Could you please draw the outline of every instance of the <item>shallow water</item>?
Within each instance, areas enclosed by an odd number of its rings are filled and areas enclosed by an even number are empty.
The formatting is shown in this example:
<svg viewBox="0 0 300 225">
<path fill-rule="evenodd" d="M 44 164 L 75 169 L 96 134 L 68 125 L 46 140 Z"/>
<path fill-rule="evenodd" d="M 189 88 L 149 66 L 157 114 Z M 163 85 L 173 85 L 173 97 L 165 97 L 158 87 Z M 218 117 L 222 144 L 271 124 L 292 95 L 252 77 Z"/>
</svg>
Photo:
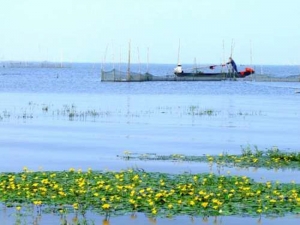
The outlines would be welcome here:
<svg viewBox="0 0 300 225">
<path fill-rule="evenodd" d="M 284 151 L 299 151 L 300 121 L 300 95 L 294 91 L 300 88 L 299 83 L 270 83 L 225 81 L 221 82 L 155 82 L 133 83 L 100 83 L 99 67 L 92 65 L 82 65 L 64 69 L 26 68 L 1 68 L 0 73 L 0 172 L 21 171 L 24 165 L 33 170 L 67 170 L 72 167 L 86 169 L 90 167 L 94 170 L 119 170 L 136 167 L 151 171 L 174 173 L 190 172 L 194 173 L 209 172 L 224 174 L 228 173 L 249 176 L 259 181 L 275 180 L 283 182 L 300 181 L 300 171 L 278 171 L 262 169 L 210 168 L 208 164 L 163 162 L 127 161 L 118 158 L 125 150 L 135 153 L 155 153 L 161 155 L 174 154 L 197 155 L 222 153 L 241 154 L 241 147 L 256 146 L 262 150 L 275 146 Z M 223 217 L 223 224 L 239 224 L 240 219 L 251 225 L 255 220 L 239 218 L 230 219 Z M 171 224 L 187 223 L 188 217 L 179 218 Z M 169 68 L 161 65 L 155 68 L 162 74 Z M 286 217 L 271 224 L 288 220 L 291 225 L 294 220 Z M 168 224 L 167 220 L 162 220 L 161 224 Z"/>
<path fill-rule="evenodd" d="M 255 217 L 229 216 L 207 217 L 181 216 L 166 218 L 156 217 L 158 218 L 152 218 L 145 215 L 146 214 L 138 213 L 130 214 L 122 216 L 113 216 L 109 218 L 109 221 L 105 220 L 104 216 L 89 212 L 85 216 L 86 220 L 80 214 L 76 215 L 72 213 L 67 214 L 64 218 L 59 215 L 51 213 L 47 214 L 38 215 L 30 210 L 24 211 L 22 217 L 19 217 L 14 209 L 7 208 L 2 210 L 2 214 L 0 210 L 0 216 L 1 224 L 5 225 L 18 224 L 38 224 L 42 225 L 63 224 L 63 220 L 73 225 L 76 221 L 83 223 L 84 220 L 88 224 L 95 224 L 112 225 L 125 224 L 140 225 L 144 224 L 149 225 L 153 224 L 162 225 L 168 224 L 172 225 L 177 224 L 185 224 L 190 225 L 194 224 L 217 225 L 225 224 L 235 225 L 239 225 L 242 223 L 246 225 L 258 224 L 265 225 L 271 224 L 273 225 L 290 224 L 295 225 L 299 223 L 299 215 L 291 215 L 283 217 Z"/>
<path fill-rule="evenodd" d="M 0 93 L 1 111 L 6 111 L 9 117 L 2 116 L 0 131 L 1 153 L 1 166 L 3 171 L 20 170 L 23 165 L 37 169 L 40 165 L 46 170 L 67 169 L 71 166 L 98 169 L 106 168 L 106 159 L 116 160 L 116 155 L 120 155 L 126 150 L 135 153 L 179 154 L 194 155 L 227 153 L 236 154 L 241 154 L 241 146 L 256 145 L 261 149 L 270 148 L 277 145 L 281 150 L 294 151 L 299 150 L 300 116 L 298 109 L 300 98 L 296 95 L 279 96 L 274 97 L 267 95 L 258 96 L 220 95 L 140 95 L 124 95 L 71 94 Z M 83 114 L 89 111 L 97 111 L 98 115 L 87 115 L 70 118 L 67 110 L 73 106 L 76 113 Z M 117 165 L 109 162 L 108 169 L 114 170 Z M 202 114 L 208 110 L 212 110 L 212 115 Z M 125 162 L 126 167 L 132 166 L 132 162 Z M 48 105 L 47 113 L 42 109 Z M 11 164 L 10 159 L 14 159 L 16 163 Z M 166 167 L 166 172 L 173 170 Z M 105 167 L 101 167 L 104 163 Z"/>
<path fill-rule="evenodd" d="M 104 216 L 98 215 L 89 212 L 86 216 L 86 220 L 84 220 L 82 216 L 73 214 L 68 214 L 63 220 L 61 216 L 53 214 L 43 214 L 38 216 L 34 212 L 32 216 L 29 212 L 26 217 L 18 218 L 18 217 L 13 210 L 8 209 L 4 212 L 0 210 L 0 216 L 1 224 L 5 225 L 16 224 L 38 224 L 47 225 L 58 224 L 62 224 L 62 221 L 66 221 L 70 224 L 74 224 L 75 221 L 80 222 L 86 221 L 88 225 L 89 224 L 115 225 L 122 224 L 142 225 L 143 224 L 149 225 L 158 224 L 168 224 L 172 225 L 177 224 L 193 224 L 218 225 L 225 224 L 236 225 L 243 224 L 247 225 L 258 224 L 265 225 L 269 224 L 276 225 L 280 225 L 285 223 L 295 225 L 299 223 L 299 216 L 295 216 L 277 217 L 274 218 L 270 217 L 264 217 L 260 218 L 229 216 L 231 217 L 224 216 L 201 218 L 203 217 L 181 216 L 174 217 L 168 218 L 152 218 L 140 213 L 114 217 L 110 217 L 108 222 L 105 220 Z"/>
</svg>

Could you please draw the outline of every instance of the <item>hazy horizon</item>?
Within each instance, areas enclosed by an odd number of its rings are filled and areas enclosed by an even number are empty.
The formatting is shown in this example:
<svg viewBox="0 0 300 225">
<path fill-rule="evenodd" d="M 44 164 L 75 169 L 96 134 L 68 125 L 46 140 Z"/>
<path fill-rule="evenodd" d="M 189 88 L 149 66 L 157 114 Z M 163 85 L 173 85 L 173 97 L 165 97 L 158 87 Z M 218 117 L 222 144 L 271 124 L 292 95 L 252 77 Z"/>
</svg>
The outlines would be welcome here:
<svg viewBox="0 0 300 225">
<path fill-rule="evenodd" d="M 128 57 L 128 43 L 131 42 L 131 63 L 148 62 L 162 64 L 176 64 L 178 60 L 178 49 L 180 40 L 180 63 L 185 64 L 193 64 L 195 57 L 198 64 L 205 64 L 212 63 L 216 64 L 225 62 L 232 53 L 235 60 L 238 64 L 285 65 L 300 65 L 300 31 L 299 27 L 300 15 L 300 3 L 296 0 L 289 0 L 276 2 L 269 0 L 254 0 L 250 1 L 234 0 L 147 0 L 140 1 L 134 0 L 123 1 L 119 0 L 89 0 L 85 1 L 75 0 L 54 1 L 38 0 L 13 0 L 9 1 L 3 0 L 0 9 L 0 24 L 1 30 L 0 43 L 0 61 L 40 61 L 95 62 L 126 62 Z"/>
</svg>

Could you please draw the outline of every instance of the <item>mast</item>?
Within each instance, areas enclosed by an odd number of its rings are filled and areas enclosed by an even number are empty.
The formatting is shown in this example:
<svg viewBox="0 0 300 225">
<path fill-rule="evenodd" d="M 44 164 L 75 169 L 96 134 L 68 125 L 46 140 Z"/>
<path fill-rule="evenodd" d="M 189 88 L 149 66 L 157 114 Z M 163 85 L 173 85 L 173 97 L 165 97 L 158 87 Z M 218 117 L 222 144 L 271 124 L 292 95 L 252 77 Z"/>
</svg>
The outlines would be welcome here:
<svg viewBox="0 0 300 225">
<path fill-rule="evenodd" d="M 178 53 L 178 58 L 177 65 L 180 65 L 180 38 L 179 40 Z"/>
<path fill-rule="evenodd" d="M 129 43 L 128 58 L 128 62 L 127 77 L 127 81 L 131 80 L 130 79 L 130 52 L 131 46 L 131 42 L 129 39 Z"/>
<path fill-rule="evenodd" d="M 115 61 L 114 48 L 114 43 L 112 39 L 112 56 L 113 68 L 115 74 Z"/>
<path fill-rule="evenodd" d="M 222 64 L 223 64 L 227 63 L 225 61 L 225 45 L 224 38 L 222 44 L 223 56 L 223 60 Z M 221 72 L 223 72 L 223 65 L 221 68 Z"/>
<path fill-rule="evenodd" d="M 250 39 L 250 66 L 252 66 L 252 42 Z"/>
<path fill-rule="evenodd" d="M 233 39 L 232 38 L 231 48 L 231 52 L 230 57 L 232 58 L 234 48 L 234 44 L 235 44 Z M 231 72 L 230 72 L 232 77 L 233 77 L 235 80 L 236 76 L 234 72 L 233 66 L 231 64 L 231 68 L 230 66 L 231 70 Z"/>
<path fill-rule="evenodd" d="M 104 71 L 104 64 L 106 63 L 106 59 L 108 50 L 109 44 L 107 44 L 106 47 L 103 60 L 103 62 L 102 66 L 103 64 L 102 68 Z"/>
<path fill-rule="evenodd" d="M 121 51 L 121 46 L 120 49 L 120 54 L 119 58 L 120 56 L 119 61 L 119 72 L 121 75 L 121 64 L 122 60 Z"/>
<path fill-rule="evenodd" d="M 230 57 L 232 57 L 235 45 L 234 40 L 232 38 L 231 48 L 231 52 Z"/>
<path fill-rule="evenodd" d="M 140 60 L 139 47 L 137 47 L 138 60 L 139 66 L 139 70 L 138 71 L 140 75 L 141 72 L 141 64 Z"/>
<path fill-rule="evenodd" d="M 149 46 L 147 49 L 147 74 L 149 71 Z"/>
<path fill-rule="evenodd" d="M 252 40 L 250 40 L 250 66 L 252 69 Z M 251 76 L 253 82 L 253 73 L 251 73 Z"/>
</svg>

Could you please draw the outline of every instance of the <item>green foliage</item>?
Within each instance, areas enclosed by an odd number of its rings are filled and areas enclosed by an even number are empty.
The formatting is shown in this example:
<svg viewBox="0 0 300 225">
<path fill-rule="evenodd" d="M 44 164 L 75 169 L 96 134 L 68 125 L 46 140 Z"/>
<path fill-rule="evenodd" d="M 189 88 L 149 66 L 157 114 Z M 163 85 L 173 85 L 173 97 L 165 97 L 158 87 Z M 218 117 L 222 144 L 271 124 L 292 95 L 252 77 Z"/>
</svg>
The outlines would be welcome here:
<svg viewBox="0 0 300 225">
<path fill-rule="evenodd" d="M 149 173 L 142 170 L 130 170 L 118 172 L 99 172 L 90 170 L 85 172 L 75 170 L 56 172 L 33 172 L 26 169 L 22 173 L 0 173 L 0 201 L 11 207 L 20 207 L 31 204 L 42 212 L 51 211 L 64 215 L 71 212 L 76 212 L 83 215 L 90 209 L 108 218 L 112 215 L 117 215 L 136 212 L 141 212 L 151 216 L 189 215 L 196 216 L 241 215 L 258 216 L 262 214 L 269 215 L 284 215 L 288 213 L 300 213 L 300 185 L 295 183 L 285 184 L 268 182 L 264 183 L 257 182 L 245 176 L 219 176 L 212 174 L 194 174 L 186 173 L 175 175 L 160 173 Z"/>
</svg>

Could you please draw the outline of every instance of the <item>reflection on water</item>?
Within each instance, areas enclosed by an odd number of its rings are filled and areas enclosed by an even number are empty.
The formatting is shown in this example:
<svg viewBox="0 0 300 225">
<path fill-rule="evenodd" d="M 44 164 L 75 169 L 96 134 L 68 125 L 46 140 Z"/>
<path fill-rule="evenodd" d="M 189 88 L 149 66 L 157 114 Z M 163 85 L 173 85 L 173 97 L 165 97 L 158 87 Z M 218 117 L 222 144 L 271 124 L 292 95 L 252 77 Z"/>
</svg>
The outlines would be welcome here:
<svg viewBox="0 0 300 225">
<path fill-rule="evenodd" d="M 105 216 L 89 212 L 84 215 L 70 213 L 66 215 L 62 215 L 50 213 L 46 213 L 38 214 L 34 212 L 16 212 L 14 209 L 2 207 L 0 214 L 1 224 L 5 224 L 10 225 L 10 224 L 21 225 L 29 224 L 42 225 L 51 225 L 55 224 L 60 225 L 68 224 L 71 225 L 82 224 L 93 225 L 91 224 L 114 225 L 126 224 L 133 225 L 179 225 L 183 224 L 190 225 L 196 224 L 211 225 L 241 225 L 239 224 L 251 225 L 255 224 L 262 225 L 266 225 L 270 224 L 275 225 L 287 224 L 294 225 L 298 224 L 300 218 L 299 216 L 273 217 L 253 217 L 222 216 L 214 217 L 178 216 L 174 217 L 164 218 L 156 217 L 158 218 L 149 217 L 146 215 L 141 213 L 137 213 L 121 216 L 110 217 L 109 219 L 105 219 Z"/>
</svg>

